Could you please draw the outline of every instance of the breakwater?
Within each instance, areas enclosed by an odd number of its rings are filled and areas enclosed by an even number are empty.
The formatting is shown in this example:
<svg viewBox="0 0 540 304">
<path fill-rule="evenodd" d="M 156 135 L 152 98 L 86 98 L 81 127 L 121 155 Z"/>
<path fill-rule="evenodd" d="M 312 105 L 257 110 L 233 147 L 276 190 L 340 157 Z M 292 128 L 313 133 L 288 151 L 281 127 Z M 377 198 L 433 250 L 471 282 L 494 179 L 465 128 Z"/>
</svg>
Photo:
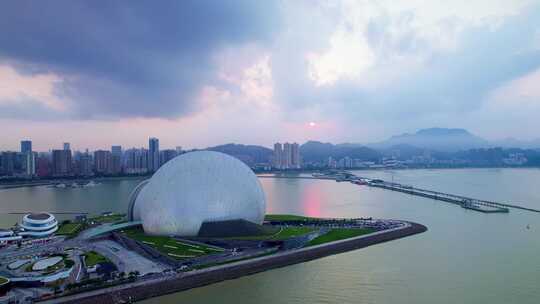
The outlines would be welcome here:
<svg viewBox="0 0 540 304">
<path fill-rule="evenodd" d="M 428 229 L 420 224 L 408 222 L 405 227 L 382 231 L 367 235 L 300 249 L 287 251 L 266 256 L 232 263 L 200 270 L 147 280 L 142 279 L 136 282 L 122 285 L 54 299 L 43 303 L 60 303 L 87 304 L 102 303 L 107 304 L 132 302 L 203 286 L 268 270 L 304 262 L 385 242 L 424 232 Z"/>
</svg>

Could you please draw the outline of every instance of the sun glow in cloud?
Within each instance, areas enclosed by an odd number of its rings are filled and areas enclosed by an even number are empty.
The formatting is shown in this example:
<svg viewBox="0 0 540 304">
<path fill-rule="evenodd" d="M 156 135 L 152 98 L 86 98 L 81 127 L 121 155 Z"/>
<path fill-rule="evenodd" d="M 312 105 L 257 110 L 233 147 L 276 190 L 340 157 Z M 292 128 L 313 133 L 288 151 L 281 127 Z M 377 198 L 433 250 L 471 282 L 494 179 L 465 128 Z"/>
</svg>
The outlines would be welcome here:
<svg viewBox="0 0 540 304">
<path fill-rule="evenodd" d="M 499 100 L 503 100 L 512 102 L 516 102 L 524 100 L 528 100 L 535 103 L 540 103 L 540 68 L 526 75 L 513 80 L 494 91 L 495 96 L 494 97 Z"/>
<path fill-rule="evenodd" d="M 309 76 L 313 82 L 318 86 L 331 85 L 342 78 L 347 78 L 351 79 L 359 76 L 374 64 L 375 57 L 366 40 L 363 36 L 353 32 L 348 32 L 344 30 L 340 30 L 330 39 L 330 49 L 322 54 L 316 53 L 311 53 L 306 56 L 309 64 Z"/>
<path fill-rule="evenodd" d="M 352 81 L 362 86 L 370 87 L 379 82 L 387 81 L 399 74 L 403 77 L 407 77 L 416 69 L 424 65 L 436 54 L 448 54 L 459 50 L 462 33 L 468 28 L 478 26 L 487 26 L 495 29 L 503 24 L 504 17 L 515 15 L 531 1 L 526 0 L 512 1 L 497 0 L 489 1 L 463 1 L 459 0 L 450 2 L 417 0 L 409 1 L 355 1 L 344 0 L 329 3 L 327 9 L 335 7 L 338 13 L 336 26 L 328 41 L 327 50 L 307 53 L 306 57 L 308 64 L 308 77 L 318 86 L 332 86 L 341 80 Z"/>
</svg>

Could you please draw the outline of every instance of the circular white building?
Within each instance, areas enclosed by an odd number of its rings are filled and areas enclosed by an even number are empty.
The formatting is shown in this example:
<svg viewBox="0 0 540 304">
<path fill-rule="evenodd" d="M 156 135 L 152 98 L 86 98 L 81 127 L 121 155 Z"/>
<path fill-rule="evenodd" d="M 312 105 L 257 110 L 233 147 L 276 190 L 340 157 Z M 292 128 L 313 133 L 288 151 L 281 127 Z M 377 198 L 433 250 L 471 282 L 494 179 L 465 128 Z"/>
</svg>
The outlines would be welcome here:
<svg viewBox="0 0 540 304">
<path fill-rule="evenodd" d="M 52 214 L 48 213 L 32 213 L 24 216 L 19 226 L 22 230 L 18 233 L 20 236 L 39 237 L 43 237 L 48 236 L 52 234 L 58 230 L 58 222 Z"/>
<path fill-rule="evenodd" d="M 149 181 L 145 181 L 134 190 L 131 198 L 128 214 L 131 220 L 141 220 L 145 232 L 149 234 L 162 235 L 196 236 L 203 223 L 243 220 L 260 225 L 264 219 L 266 205 L 264 193 L 257 177 L 249 167 L 239 160 L 223 153 L 207 151 L 185 153 L 164 164 L 152 177 Z"/>
</svg>

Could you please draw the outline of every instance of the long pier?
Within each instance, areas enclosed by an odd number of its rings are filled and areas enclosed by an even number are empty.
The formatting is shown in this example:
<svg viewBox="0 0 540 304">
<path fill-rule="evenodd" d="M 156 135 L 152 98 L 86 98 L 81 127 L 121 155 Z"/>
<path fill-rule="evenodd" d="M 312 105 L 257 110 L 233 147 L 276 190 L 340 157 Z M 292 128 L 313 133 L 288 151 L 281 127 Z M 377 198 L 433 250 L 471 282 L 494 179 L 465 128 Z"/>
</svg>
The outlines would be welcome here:
<svg viewBox="0 0 540 304">
<path fill-rule="evenodd" d="M 381 188 L 389 190 L 396 191 L 413 195 L 420 196 L 456 204 L 464 208 L 488 213 L 503 212 L 509 212 L 508 208 L 520 209 L 527 211 L 540 213 L 540 210 L 513 204 L 497 202 L 473 198 L 460 195 L 452 194 L 436 191 L 413 187 L 411 186 L 377 180 L 367 182 L 368 186 Z"/>
<path fill-rule="evenodd" d="M 464 196 L 425 189 L 415 187 L 387 181 L 358 176 L 354 174 L 345 171 L 343 172 L 337 172 L 329 174 L 316 176 L 279 176 L 259 175 L 260 178 L 278 178 L 301 179 L 310 179 L 333 180 L 340 182 L 345 181 L 357 184 L 384 189 L 437 200 L 454 204 L 462 207 L 466 209 L 487 213 L 508 213 L 510 208 L 533 212 L 540 213 L 539 209 L 530 208 L 514 204 L 498 202 L 473 198 Z"/>
<path fill-rule="evenodd" d="M 505 213 L 509 212 L 507 207 L 499 205 L 499 203 L 491 203 L 476 199 L 463 197 L 451 194 L 416 188 L 397 184 L 381 183 L 368 183 L 369 186 L 400 192 L 412 195 L 424 197 L 455 204 L 467 209 L 488 213 Z"/>
</svg>

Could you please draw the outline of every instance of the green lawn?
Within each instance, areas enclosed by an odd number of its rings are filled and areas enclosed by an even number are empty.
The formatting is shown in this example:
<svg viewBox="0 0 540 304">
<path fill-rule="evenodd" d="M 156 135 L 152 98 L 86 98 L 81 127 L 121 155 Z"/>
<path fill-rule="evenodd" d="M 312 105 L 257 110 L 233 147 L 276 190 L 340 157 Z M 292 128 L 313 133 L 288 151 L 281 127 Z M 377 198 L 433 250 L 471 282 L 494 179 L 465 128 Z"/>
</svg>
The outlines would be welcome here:
<svg viewBox="0 0 540 304">
<path fill-rule="evenodd" d="M 0 275 L 0 285 L 4 284 L 8 282 L 8 279 L 4 277 L 1 277 Z"/>
<path fill-rule="evenodd" d="M 91 267 L 96 265 L 96 264 L 108 262 L 108 259 L 102 255 L 94 251 L 89 251 L 84 254 L 85 258 L 85 263 L 87 267 Z"/>
<path fill-rule="evenodd" d="M 59 228 L 56 233 L 56 234 L 63 235 L 75 235 L 79 232 L 82 227 L 82 224 L 78 223 L 67 223 L 65 224 L 61 224 Z"/>
<path fill-rule="evenodd" d="M 137 229 L 127 229 L 122 231 L 126 236 L 139 241 L 154 248 L 164 254 L 176 259 L 181 259 L 190 258 L 213 253 L 221 252 L 222 250 L 209 247 L 202 245 L 196 245 L 182 242 L 170 237 L 164 236 L 155 236 L 147 235 L 139 228 Z"/>
<path fill-rule="evenodd" d="M 273 240 L 283 240 L 294 237 L 306 234 L 315 230 L 314 228 L 310 227 L 304 227 L 300 226 L 298 227 L 294 227 L 288 226 L 290 227 L 285 227 L 281 230 L 279 234 L 270 238 Z"/>
<path fill-rule="evenodd" d="M 315 229 L 311 227 L 295 226 L 291 226 L 285 227 L 280 228 L 277 232 L 273 234 L 263 235 L 252 236 L 232 237 L 228 239 L 245 240 L 283 240 L 294 237 L 306 234 L 315 230 Z"/>
<path fill-rule="evenodd" d="M 32 263 L 26 264 L 25 268 L 24 268 L 25 270 L 23 271 L 27 272 L 31 272 L 33 271 L 33 267 L 34 263 L 33 261 Z"/>
<path fill-rule="evenodd" d="M 373 229 L 350 228 L 336 228 L 329 231 L 329 232 L 314 239 L 307 244 L 307 246 L 311 246 L 339 240 L 355 237 L 373 232 Z"/>
<path fill-rule="evenodd" d="M 125 215 L 123 214 L 118 214 L 114 213 L 110 215 L 102 215 L 95 217 L 89 218 L 88 221 L 93 221 L 99 223 L 110 223 L 117 222 L 121 221 L 125 219 Z"/>
<path fill-rule="evenodd" d="M 55 272 L 65 267 L 65 265 L 63 261 L 60 261 L 60 262 L 54 265 L 48 267 L 44 270 L 40 272 L 45 275 L 54 273 Z"/>
</svg>

